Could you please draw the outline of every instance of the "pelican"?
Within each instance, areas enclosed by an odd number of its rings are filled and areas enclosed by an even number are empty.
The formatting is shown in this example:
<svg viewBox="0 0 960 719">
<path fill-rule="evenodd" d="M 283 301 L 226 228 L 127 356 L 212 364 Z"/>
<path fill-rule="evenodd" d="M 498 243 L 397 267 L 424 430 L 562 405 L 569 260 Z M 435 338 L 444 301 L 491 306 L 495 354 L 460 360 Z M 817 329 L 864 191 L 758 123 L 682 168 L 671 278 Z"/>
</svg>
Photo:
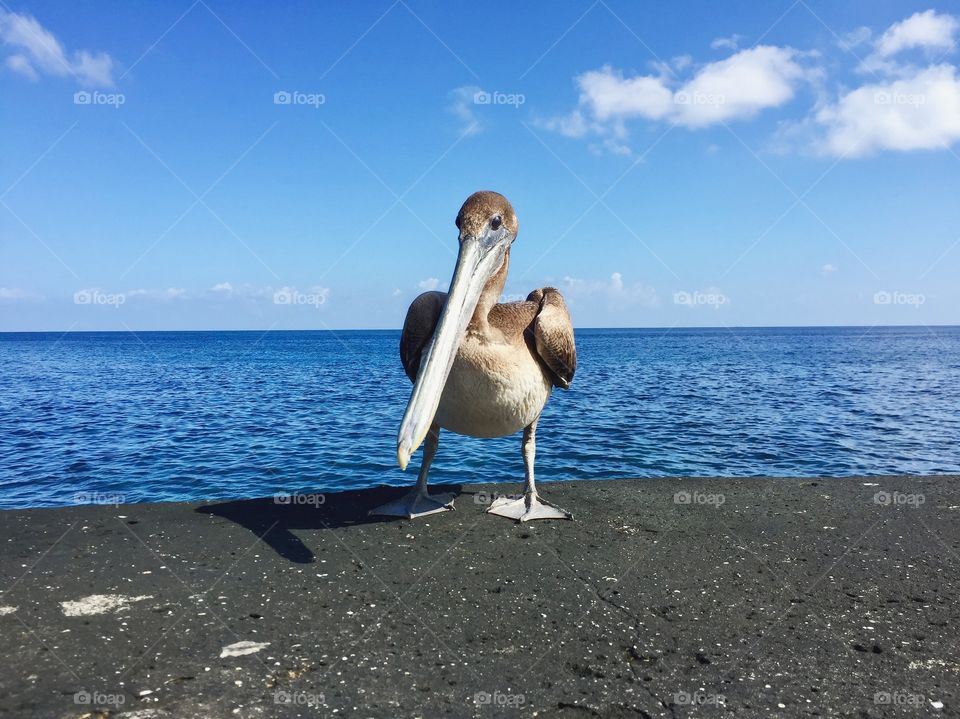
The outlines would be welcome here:
<svg viewBox="0 0 960 719">
<path fill-rule="evenodd" d="M 440 428 L 464 435 L 483 438 L 506 436 L 522 430 L 522 454 L 525 466 L 525 486 L 523 498 L 497 497 L 486 511 L 522 522 L 537 519 L 573 519 L 571 514 L 538 497 L 534 475 L 536 426 L 554 387 L 569 389 L 577 363 L 572 323 L 561 294 L 554 288 L 535 289 L 524 302 L 498 303 L 506 281 L 511 246 L 518 234 L 518 219 L 508 199 L 493 191 L 478 191 L 467 198 L 456 217 L 460 249 L 448 293 L 432 291 L 419 295 L 408 308 L 400 341 L 400 357 L 406 373 L 414 385 L 398 434 L 397 461 L 404 470 L 413 454 L 426 439 L 422 462 L 415 488 L 405 496 L 375 509 L 370 513 L 413 518 L 453 509 L 454 494 L 428 494 L 427 476 L 438 447 Z"/>
</svg>

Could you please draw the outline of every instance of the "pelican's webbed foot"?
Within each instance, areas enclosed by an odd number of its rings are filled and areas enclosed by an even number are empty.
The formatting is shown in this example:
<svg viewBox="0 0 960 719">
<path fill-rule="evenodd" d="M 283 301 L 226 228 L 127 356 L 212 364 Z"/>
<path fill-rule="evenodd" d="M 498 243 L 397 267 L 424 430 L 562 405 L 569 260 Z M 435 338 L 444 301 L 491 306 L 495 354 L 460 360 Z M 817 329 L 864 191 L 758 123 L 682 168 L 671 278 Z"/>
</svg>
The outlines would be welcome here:
<svg viewBox="0 0 960 719">
<path fill-rule="evenodd" d="M 368 515 L 377 515 L 396 516 L 411 519 L 437 513 L 454 510 L 453 503 L 456 495 L 449 493 L 431 495 L 425 492 L 419 492 L 414 490 L 398 499 L 387 503 L 369 511 Z"/>
<path fill-rule="evenodd" d="M 539 498 L 535 492 L 525 494 L 522 498 L 514 499 L 507 497 L 499 497 L 493 501 L 487 512 L 515 520 L 519 522 L 524 522 L 539 519 L 574 519 L 572 514 Z"/>
</svg>

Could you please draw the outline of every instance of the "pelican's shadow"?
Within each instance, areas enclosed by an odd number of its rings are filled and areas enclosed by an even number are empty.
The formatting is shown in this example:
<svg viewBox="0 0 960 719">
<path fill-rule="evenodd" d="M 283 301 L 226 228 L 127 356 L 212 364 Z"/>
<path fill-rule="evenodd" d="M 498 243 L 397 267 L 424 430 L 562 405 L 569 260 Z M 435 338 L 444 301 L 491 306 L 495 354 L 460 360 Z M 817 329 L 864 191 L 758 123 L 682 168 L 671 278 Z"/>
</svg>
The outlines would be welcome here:
<svg viewBox="0 0 960 719">
<path fill-rule="evenodd" d="M 400 518 L 368 514 L 369 510 L 395 499 L 410 491 L 410 487 L 395 487 L 379 486 L 374 488 L 318 494 L 302 494 L 229 501 L 204 505 L 196 508 L 196 512 L 225 518 L 247 528 L 280 555 L 292 562 L 307 563 L 314 561 L 316 555 L 292 530 L 324 530 L 395 521 Z M 463 486 L 456 485 L 431 485 L 430 493 L 452 492 L 459 497 Z"/>
</svg>

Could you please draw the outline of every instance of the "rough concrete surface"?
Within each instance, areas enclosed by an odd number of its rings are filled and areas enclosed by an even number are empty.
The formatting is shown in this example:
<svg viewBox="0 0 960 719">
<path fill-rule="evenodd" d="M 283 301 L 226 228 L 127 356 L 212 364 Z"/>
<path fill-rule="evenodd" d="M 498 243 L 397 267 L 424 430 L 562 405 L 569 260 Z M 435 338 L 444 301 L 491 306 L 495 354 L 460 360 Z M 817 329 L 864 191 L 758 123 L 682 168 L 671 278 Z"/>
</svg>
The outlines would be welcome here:
<svg viewBox="0 0 960 719">
<path fill-rule="evenodd" d="M 387 488 L 314 496 L 198 504 L 111 505 L 0 512 L 0 667 L 0 717 L 434 717 L 939 716 L 960 716 L 960 484 L 955 477 L 826 479 L 672 479 L 544 484 L 543 496 L 575 514 L 575 520 L 520 524 L 482 513 L 492 491 L 516 491 L 513 485 L 458 487 L 457 510 L 412 521 L 367 517 L 366 510 L 400 493 Z"/>
</svg>

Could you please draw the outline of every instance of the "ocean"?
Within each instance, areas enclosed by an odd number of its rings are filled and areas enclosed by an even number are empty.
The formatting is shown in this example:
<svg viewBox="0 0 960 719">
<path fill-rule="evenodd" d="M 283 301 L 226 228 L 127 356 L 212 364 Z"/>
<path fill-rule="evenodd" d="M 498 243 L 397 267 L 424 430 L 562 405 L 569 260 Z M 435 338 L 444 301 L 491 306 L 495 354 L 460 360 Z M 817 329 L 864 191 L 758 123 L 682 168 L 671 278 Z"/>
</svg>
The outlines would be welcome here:
<svg viewBox="0 0 960 719">
<path fill-rule="evenodd" d="M 89 502 L 180 501 L 267 496 L 279 492 L 320 492 L 415 481 L 420 453 L 402 473 L 395 462 L 396 434 L 411 387 L 398 358 L 399 331 L 0 333 L 0 508 L 47 507 Z M 577 331 L 578 369 L 571 390 L 554 392 L 538 427 L 537 480 L 595 479 L 670 476 L 826 476 L 960 473 L 960 327 L 852 327 L 844 328 L 658 329 L 590 329 Z M 519 435 L 493 440 L 462 437 L 443 431 L 431 483 L 523 482 Z"/>
</svg>

